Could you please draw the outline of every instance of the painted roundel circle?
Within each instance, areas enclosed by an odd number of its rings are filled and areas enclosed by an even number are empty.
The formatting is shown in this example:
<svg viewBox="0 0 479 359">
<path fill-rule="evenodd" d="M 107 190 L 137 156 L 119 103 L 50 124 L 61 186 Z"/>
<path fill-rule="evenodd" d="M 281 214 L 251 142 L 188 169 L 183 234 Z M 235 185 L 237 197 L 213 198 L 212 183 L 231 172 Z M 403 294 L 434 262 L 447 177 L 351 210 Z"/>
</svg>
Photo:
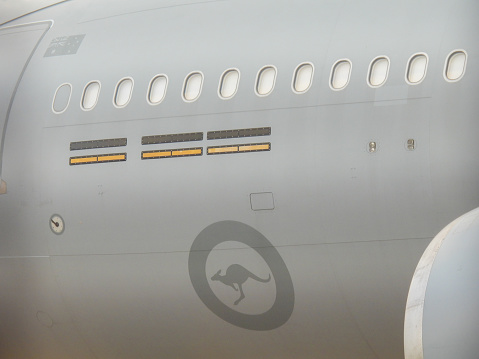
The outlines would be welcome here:
<svg viewBox="0 0 479 359">
<path fill-rule="evenodd" d="M 276 329 L 288 321 L 293 311 L 295 298 L 292 279 L 284 261 L 278 251 L 265 236 L 255 229 L 243 223 L 234 221 L 221 221 L 206 227 L 196 238 L 191 247 L 188 261 L 190 280 L 197 294 L 206 307 L 219 317 L 233 325 L 246 329 L 262 331 Z M 256 305 L 260 303 L 261 310 L 250 312 L 239 309 L 249 300 Z M 235 297 L 229 301 L 222 297 L 215 288 L 222 288 Z M 256 300 L 250 298 L 259 292 L 267 292 L 266 295 Z M 223 245 L 232 243 L 237 244 L 234 249 L 224 250 Z M 270 298 L 270 305 L 262 306 L 265 297 Z M 249 257 L 239 265 L 241 255 Z M 258 272 L 264 267 L 266 271 Z"/>
</svg>

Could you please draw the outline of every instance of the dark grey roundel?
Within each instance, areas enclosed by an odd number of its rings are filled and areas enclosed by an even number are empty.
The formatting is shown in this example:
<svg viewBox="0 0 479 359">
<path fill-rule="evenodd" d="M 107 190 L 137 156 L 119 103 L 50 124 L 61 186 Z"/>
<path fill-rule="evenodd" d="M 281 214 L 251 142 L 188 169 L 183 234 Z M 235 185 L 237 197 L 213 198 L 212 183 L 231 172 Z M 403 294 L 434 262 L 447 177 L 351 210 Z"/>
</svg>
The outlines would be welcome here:
<svg viewBox="0 0 479 359">
<path fill-rule="evenodd" d="M 247 329 L 260 331 L 276 329 L 288 321 L 293 311 L 295 298 L 292 280 L 289 272 L 282 258 L 276 248 L 259 232 L 246 224 L 234 221 L 221 221 L 213 224 L 204 229 L 196 238 L 191 247 L 188 264 L 190 279 L 197 294 L 204 304 L 219 317 L 233 325 Z M 241 286 L 248 278 L 252 278 L 256 281 L 264 283 L 268 282 L 275 283 L 276 289 L 276 296 L 271 307 L 263 313 L 255 314 L 248 314 L 235 310 L 221 301 L 212 289 L 208 280 L 208 279 L 219 280 L 235 289 L 241 296 L 236 300 L 235 305 L 239 303 L 245 297 Z M 207 272 L 207 262 L 210 252 L 217 246 L 225 242 L 240 242 L 254 250 L 261 256 L 271 271 L 269 278 L 261 278 L 240 265 L 233 263 L 222 276 L 219 272 L 212 277 Z"/>
</svg>

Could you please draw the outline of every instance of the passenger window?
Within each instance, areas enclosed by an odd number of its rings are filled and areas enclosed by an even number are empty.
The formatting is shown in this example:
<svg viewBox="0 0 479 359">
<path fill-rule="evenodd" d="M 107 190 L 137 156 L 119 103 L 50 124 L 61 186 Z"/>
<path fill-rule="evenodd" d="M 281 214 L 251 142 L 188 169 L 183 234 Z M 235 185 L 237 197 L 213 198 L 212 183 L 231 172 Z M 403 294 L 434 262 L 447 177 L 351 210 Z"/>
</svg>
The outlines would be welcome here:
<svg viewBox="0 0 479 359">
<path fill-rule="evenodd" d="M 446 63 L 445 72 L 445 76 L 447 80 L 452 81 L 456 81 L 460 80 L 463 76 L 465 72 L 466 64 L 467 60 L 467 56 L 465 52 L 461 50 L 456 50 L 451 53 L 448 57 Z"/>
<path fill-rule="evenodd" d="M 293 88 L 294 92 L 299 93 L 304 93 L 309 90 L 311 86 L 313 78 L 314 68 L 311 63 L 303 63 L 298 66 L 295 71 L 293 79 Z"/>
<path fill-rule="evenodd" d="M 156 105 L 162 102 L 166 94 L 167 89 L 168 79 L 165 75 L 158 75 L 151 80 L 149 87 L 148 96 L 147 95 L 148 102 L 152 105 Z"/>
<path fill-rule="evenodd" d="M 100 83 L 96 81 L 92 82 L 90 82 L 85 88 L 83 93 L 81 105 L 82 105 L 82 109 L 88 111 L 93 109 L 96 105 L 98 101 L 99 96 L 101 87 Z"/>
<path fill-rule="evenodd" d="M 388 57 L 378 57 L 372 61 L 370 67 L 368 77 L 368 82 L 371 87 L 380 87 L 385 83 L 388 76 L 389 68 L 390 63 Z"/>
<path fill-rule="evenodd" d="M 114 101 L 115 106 L 121 108 L 125 107 L 129 102 L 131 98 L 134 84 L 132 79 L 130 78 L 126 78 L 121 80 L 120 81 L 116 88 L 115 94 Z"/>
<path fill-rule="evenodd" d="M 185 80 L 183 91 L 183 97 L 185 101 L 190 102 L 197 100 L 201 93 L 203 81 L 203 77 L 202 73 L 198 72 L 193 72 L 188 75 Z"/>
<path fill-rule="evenodd" d="M 70 84 L 66 83 L 61 85 L 57 88 L 57 89 L 55 93 L 53 102 L 52 107 L 53 112 L 57 114 L 61 114 L 61 113 L 65 112 L 70 102 L 72 90 L 72 86 Z"/>
<path fill-rule="evenodd" d="M 233 97 L 236 93 L 238 88 L 240 76 L 239 70 L 235 69 L 229 69 L 224 72 L 221 78 L 219 86 L 219 96 L 223 99 L 229 99 Z"/>
<path fill-rule="evenodd" d="M 330 87 L 334 90 L 341 90 L 345 88 L 349 83 L 352 65 L 350 61 L 346 59 L 342 60 L 339 60 L 333 65 L 331 73 L 330 83 Z"/>
<path fill-rule="evenodd" d="M 270 94 L 273 90 L 275 85 L 276 76 L 277 72 L 275 66 L 265 66 L 258 72 L 255 89 L 258 96 L 266 96 Z"/>
<path fill-rule="evenodd" d="M 426 75 L 428 59 L 426 54 L 414 54 L 410 59 L 408 63 L 407 74 L 406 78 L 408 83 L 413 85 L 422 82 Z"/>
</svg>

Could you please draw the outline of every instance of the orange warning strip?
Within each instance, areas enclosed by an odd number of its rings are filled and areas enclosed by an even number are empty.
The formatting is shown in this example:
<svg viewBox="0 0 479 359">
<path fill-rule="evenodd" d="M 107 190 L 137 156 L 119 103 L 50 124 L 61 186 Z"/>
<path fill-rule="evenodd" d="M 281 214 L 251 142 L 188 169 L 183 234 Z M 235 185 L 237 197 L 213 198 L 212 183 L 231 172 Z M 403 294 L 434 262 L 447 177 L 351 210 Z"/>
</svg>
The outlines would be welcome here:
<svg viewBox="0 0 479 359">
<path fill-rule="evenodd" d="M 243 144 L 227 146 L 220 146 L 208 147 L 207 152 L 208 155 L 219 154 L 238 153 L 251 152 L 266 151 L 270 151 L 271 147 L 271 143 L 261 143 L 257 144 Z"/>
<path fill-rule="evenodd" d="M 107 155 L 99 156 L 98 158 L 98 162 L 104 162 L 117 161 L 121 161 L 126 159 L 126 156 L 122 154 L 123 155 Z"/>
<path fill-rule="evenodd" d="M 172 151 L 172 155 L 173 157 L 184 156 L 188 156 L 201 155 L 202 153 L 202 149 L 200 148 L 195 148 L 197 149 L 192 149 L 176 150 Z"/>
<path fill-rule="evenodd" d="M 238 152 L 238 146 L 231 146 L 229 147 L 209 147 L 208 150 L 208 154 L 216 154 L 229 153 L 233 153 Z"/>
<path fill-rule="evenodd" d="M 115 162 L 126 161 L 126 153 L 121 153 L 123 154 L 105 154 L 92 156 L 72 157 L 70 159 L 70 165 L 92 164 L 97 163 L 102 163 Z"/>
<path fill-rule="evenodd" d="M 168 158 L 178 157 L 197 156 L 202 156 L 202 148 L 187 148 L 185 149 L 174 149 L 155 151 L 146 151 L 142 152 L 142 159 L 147 159 Z"/>
<path fill-rule="evenodd" d="M 158 158 L 167 157 L 171 157 L 171 151 L 159 151 L 157 152 L 146 152 L 142 153 L 142 159 L 148 158 Z"/>
<path fill-rule="evenodd" d="M 70 165 L 81 164 L 91 163 L 95 163 L 98 161 L 98 157 L 96 156 L 92 157 L 88 157 L 76 158 L 70 158 Z"/>
<path fill-rule="evenodd" d="M 243 152 L 262 151 L 269 151 L 270 149 L 270 145 L 269 143 L 267 144 L 248 145 L 238 147 L 240 148 L 239 149 L 239 152 Z"/>
</svg>

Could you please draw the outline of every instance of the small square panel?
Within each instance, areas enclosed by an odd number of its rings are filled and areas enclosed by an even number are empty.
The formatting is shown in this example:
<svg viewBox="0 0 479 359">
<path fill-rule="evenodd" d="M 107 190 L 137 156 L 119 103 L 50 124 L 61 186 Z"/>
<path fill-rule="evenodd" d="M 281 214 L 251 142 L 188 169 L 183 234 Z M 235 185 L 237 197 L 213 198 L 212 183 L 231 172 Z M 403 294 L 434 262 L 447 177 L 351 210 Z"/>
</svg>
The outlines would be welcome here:
<svg viewBox="0 0 479 359">
<path fill-rule="evenodd" d="M 251 209 L 254 211 L 265 210 L 274 210 L 274 202 L 273 193 L 269 192 L 265 192 L 261 193 L 254 193 L 250 194 Z"/>
</svg>

